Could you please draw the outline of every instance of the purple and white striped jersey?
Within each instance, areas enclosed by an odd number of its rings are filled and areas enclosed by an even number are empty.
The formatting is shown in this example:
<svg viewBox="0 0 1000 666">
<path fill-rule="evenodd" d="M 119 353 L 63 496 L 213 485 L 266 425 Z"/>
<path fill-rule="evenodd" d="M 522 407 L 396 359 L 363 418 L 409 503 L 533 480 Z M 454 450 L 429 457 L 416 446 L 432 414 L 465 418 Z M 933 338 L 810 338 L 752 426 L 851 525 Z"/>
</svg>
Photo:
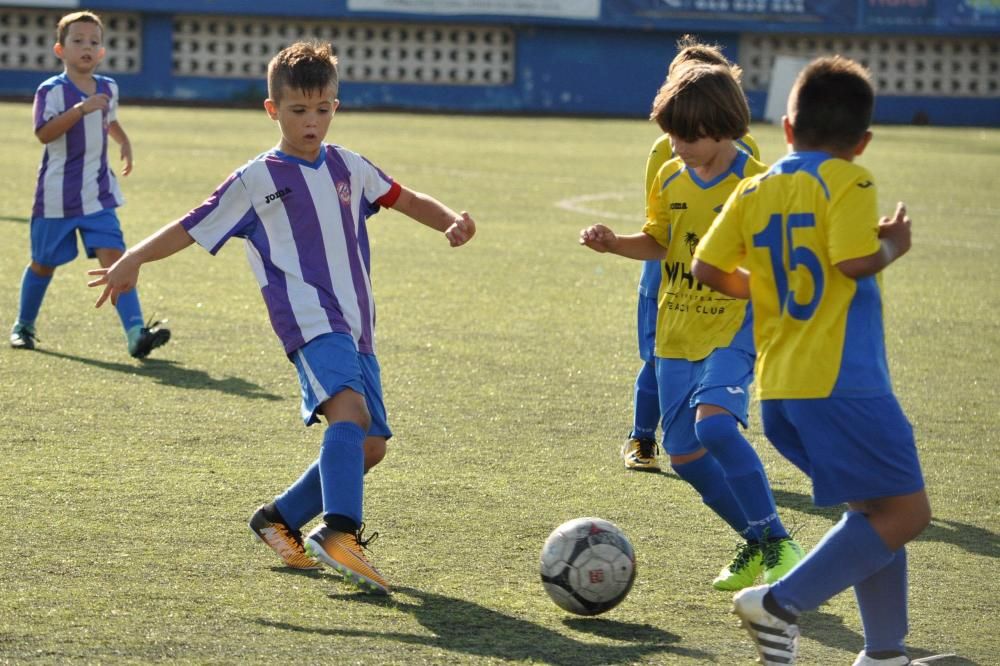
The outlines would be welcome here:
<svg viewBox="0 0 1000 666">
<path fill-rule="evenodd" d="M 107 163 L 108 124 L 116 120 L 119 93 L 117 83 L 112 78 L 96 75 L 97 93 L 107 94 L 111 102 L 106 110 L 87 114 L 63 135 L 46 144 L 39 171 L 32 217 L 56 218 L 77 217 L 120 206 L 124 201 L 116 179 Z M 50 120 L 88 97 L 64 73 L 46 80 L 37 89 L 34 100 L 34 127 L 36 131 Z"/>
<path fill-rule="evenodd" d="M 351 333 L 360 352 L 373 353 L 375 313 L 370 276 L 370 247 L 365 220 L 382 206 L 393 206 L 402 188 L 362 156 L 339 146 L 323 144 L 319 158 L 312 164 L 274 149 L 262 154 L 232 174 L 204 203 L 179 220 L 196 242 L 214 255 L 230 237 L 244 237 L 247 256 L 268 310 L 272 326 L 288 354 L 316 337 L 329 332 Z"/>
</svg>

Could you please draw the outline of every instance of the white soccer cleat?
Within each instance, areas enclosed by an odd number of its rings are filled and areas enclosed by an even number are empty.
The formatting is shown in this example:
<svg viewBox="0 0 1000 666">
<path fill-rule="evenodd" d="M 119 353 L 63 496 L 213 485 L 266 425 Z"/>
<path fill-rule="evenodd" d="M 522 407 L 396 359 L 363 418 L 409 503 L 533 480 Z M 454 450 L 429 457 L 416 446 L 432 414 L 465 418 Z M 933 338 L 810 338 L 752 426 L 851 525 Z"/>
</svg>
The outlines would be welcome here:
<svg viewBox="0 0 1000 666">
<path fill-rule="evenodd" d="M 925 666 L 931 662 L 946 658 L 955 656 L 955 653 L 949 653 L 924 657 L 911 661 L 906 655 L 895 656 L 890 658 L 880 659 L 872 658 L 862 651 L 852 666 Z"/>
<path fill-rule="evenodd" d="M 798 650 L 799 629 L 797 624 L 786 622 L 768 612 L 763 605 L 763 599 L 769 590 L 768 584 L 744 589 L 735 595 L 733 601 L 733 613 L 740 617 L 742 625 L 751 637 L 759 655 L 759 662 L 766 666 L 786 666 L 795 664 Z"/>
</svg>

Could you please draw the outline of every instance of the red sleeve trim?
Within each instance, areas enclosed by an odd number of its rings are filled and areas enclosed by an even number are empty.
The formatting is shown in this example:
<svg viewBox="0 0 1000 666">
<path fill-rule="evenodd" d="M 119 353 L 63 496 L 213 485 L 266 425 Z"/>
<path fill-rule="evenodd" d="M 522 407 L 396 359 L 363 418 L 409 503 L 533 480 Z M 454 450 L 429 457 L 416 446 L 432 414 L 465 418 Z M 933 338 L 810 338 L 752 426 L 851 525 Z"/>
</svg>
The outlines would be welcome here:
<svg viewBox="0 0 1000 666">
<path fill-rule="evenodd" d="M 394 181 L 391 185 L 388 191 L 375 202 L 380 206 L 390 208 L 395 204 L 401 192 L 402 187 L 399 183 Z"/>
</svg>

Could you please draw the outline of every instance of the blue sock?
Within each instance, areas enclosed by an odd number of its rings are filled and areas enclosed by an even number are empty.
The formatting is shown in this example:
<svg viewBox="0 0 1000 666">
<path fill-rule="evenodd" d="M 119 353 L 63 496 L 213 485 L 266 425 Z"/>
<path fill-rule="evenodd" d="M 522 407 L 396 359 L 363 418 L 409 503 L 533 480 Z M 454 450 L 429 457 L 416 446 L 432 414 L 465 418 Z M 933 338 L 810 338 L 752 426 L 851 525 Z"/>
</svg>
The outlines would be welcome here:
<svg viewBox="0 0 1000 666">
<path fill-rule="evenodd" d="M 635 381 L 634 394 L 634 416 L 633 427 L 629 437 L 644 439 L 655 439 L 656 430 L 660 419 L 660 413 L 657 382 L 654 363 L 646 361 L 640 370 Z"/>
<path fill-rule="evenodd" d="M 299 529 L 321 513 L 323 508 L 322 488 L 319 469 L 319 459 L 311 464 L 298 480 L 275 499 L 275 504 L 287 524 L 294 529 Z"/>
<path fill-rule="evenodd" d="M 846 511 L 841 520 L 828 531 L 814 549 L 787 574 L 771 586 L 770 593 L 779 605 L 795 615 L 815 609 L 829 599 L 846 589 L 864 581 L 891 563 L 896 554 L 890 551 L 864 515 L 855 511 Z M 900 613 L 905 609 L 892 608 L 889 612 Z"/>
<path fill-rule="evenodd" d="M 699 492 L 704 503 L 708 506 L 738 533 L 746 539 L 747 522 L 739 503 L 726 482 L 722 468 L 709 451 L 696 460 L 678 465 L 671 464 L 672 469 Z"/>
<path fill-rule="evenodd" d="M 854 586 L 864 629 L 866 652 L 898 652 L 905 653 L 905 637 L 908 631 L 907 610 L 907 556 L 905 547 L 896 551 L 891 562 L 875 573 Z"/>
<path fill-rule="evenodd" d="M 33 326 L 39 311 L 47 289 L 52 280 L 52 276 L 41 276 L 37 274 L 28 266 L 25 270 L 22 279 L 18 319 L 21 324 Z"/>
<path fill-rule="evenodd" d="M 142 327 L 144 322 L 137 289 L 133 288 L 131 291 L 120 294 L 117 300 L 116 309 L 122 325 L 127 335 L 131 328 Z"/>
<path fill-rule="evenodd" d="M 749 538 L 760 541 L 764 538 L 786 538 L 788 534 L 779 518 L 776 505 L 761 461 L 753 448 L 740 432 L 736 418 L 729 414 L 716 414 L 696 422 L 695 429 L 698 440 L 717 460 L 721 466 L 730 489 L 738 500 L 749 525 Z"/>
<path fill-rule="evenodd" d="M 331 424 L 326 430 L 318 462 L 322 489 L 322 506 L 324 516 L 333 515 L 353 521 L 358 528 L 362 521 L 364 462 L 364 441 L 366 433 L 357 425 L 351 422 L 342 421 Z"/>
</svg>

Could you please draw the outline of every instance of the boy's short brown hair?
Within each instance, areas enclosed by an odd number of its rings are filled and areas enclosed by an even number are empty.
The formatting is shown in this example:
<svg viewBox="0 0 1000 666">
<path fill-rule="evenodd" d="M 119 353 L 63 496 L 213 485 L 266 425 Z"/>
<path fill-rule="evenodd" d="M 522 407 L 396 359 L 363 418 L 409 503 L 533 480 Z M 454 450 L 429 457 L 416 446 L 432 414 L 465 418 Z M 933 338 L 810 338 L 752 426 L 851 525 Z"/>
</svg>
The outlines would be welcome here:
<svg viewBox="0 0 1000 666">
<path fill-rule="evenodd" d="M 717 45 L 700 42 L 695 36 L 686 33 L 676 43 L 677 53 L 668 68 L 668 77 L 674 74 L 679 68 L 687 65 L 700 63 L 705 64 L 724 65 L 730 67 L 738 83 L 741 79 L 742 70 L 739 66 L 729 61 L 723 54 L 721 48 Z"/>
<path fill-rule="evenodd" d="M 745 95 L 728 65 L 691 64 L 680 69 L 662 85 L 653 102 L 650 119 L 655 121 L 663 132 L 676 136 L 685 141 L 693 141 L 708 136 L 716 140 L 742 138 L 748 131 L 750 114 Z"/>
<path fill-rule="evenodd" d="M 787 113 L 792 126 L 796 145 L 802 148 L 844 150 L 853 148 L 862 140 L 870 126 L 874 104 L 874 92 L 868 71 L 858 63 L 841 55 L 814 59 L 798 76 L 789 95 Z"/>
<path fill-rule="evenodd" d="M 100 29 L 103 38 L 104 28 L 103 23 L 98 15 L 89 11 L 78 11 L 63 16 L 59 21 L 56 28 L 57 44 L 64 45 L 65 41 L 70 25 L 78 22 L 91 23 L 96 24 Z"/>
<path fill-rule="evenodd" d="M 332 86 L 335 97 L 339 88 L 339 80 L 337 68 L 337 59 L 330 44 L 314 42 L 297 42 L 285 48 L 272 58 L 268 65 L 267 74 L 268 97 L 276 103 L 280 101 L 281 90 L 285 86 L 305 92 L 324 90 L 328 86 Z"/>
</svg>

